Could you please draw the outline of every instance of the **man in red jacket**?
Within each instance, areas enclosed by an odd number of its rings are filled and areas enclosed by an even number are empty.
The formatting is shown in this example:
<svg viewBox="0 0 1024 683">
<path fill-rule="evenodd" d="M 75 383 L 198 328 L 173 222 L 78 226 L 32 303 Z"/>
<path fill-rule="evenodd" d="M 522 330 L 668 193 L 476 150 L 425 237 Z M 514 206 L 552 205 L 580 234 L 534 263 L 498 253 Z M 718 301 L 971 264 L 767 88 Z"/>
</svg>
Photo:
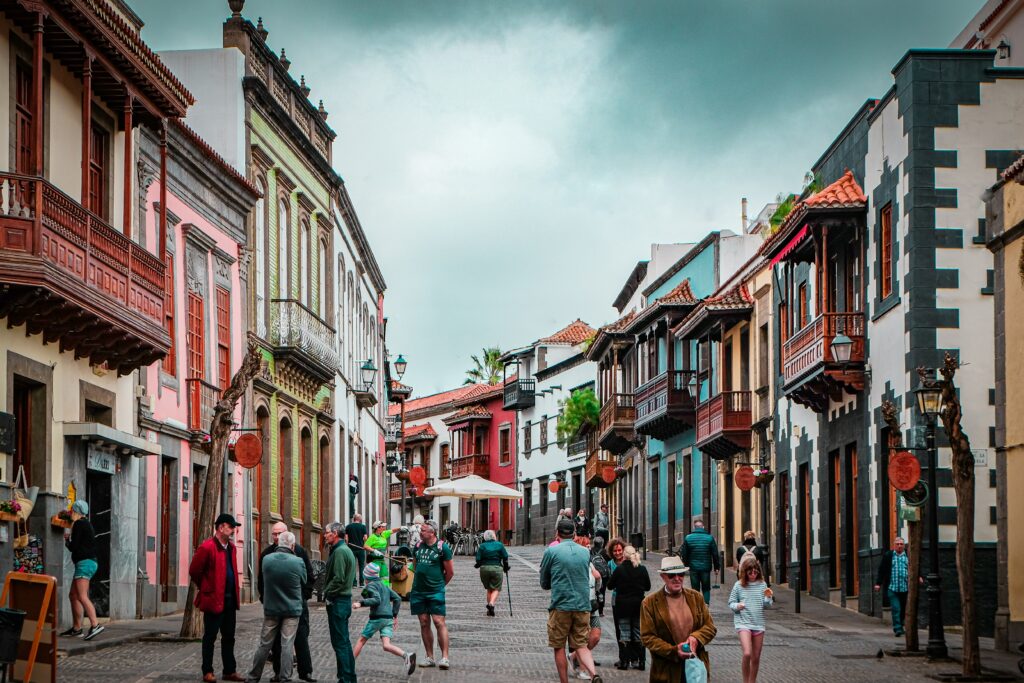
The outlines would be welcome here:
<svg viewBox="0 0 1024 683">
<path fill-rule="evenodd" d="M 215 533 L 197 548 L 190 564 L 189 575 L 199 588 L 194 604 L 203 612 L 204 630 L 202 649 L 202 670 L 204 683 L 216 683 L 213 665 L 214 648 L 218 632 L 220 633 L 224 681 L 242 681 L 246 680 L 237 672 L 234 654 L 234 644 L 236 613 L 239 608 L 239 576 L 236 565 L 236 550 L 233 540 L 236 528 L 241 525 L 229 514 L 223 513 L 215 520 Z"/>
</svg>

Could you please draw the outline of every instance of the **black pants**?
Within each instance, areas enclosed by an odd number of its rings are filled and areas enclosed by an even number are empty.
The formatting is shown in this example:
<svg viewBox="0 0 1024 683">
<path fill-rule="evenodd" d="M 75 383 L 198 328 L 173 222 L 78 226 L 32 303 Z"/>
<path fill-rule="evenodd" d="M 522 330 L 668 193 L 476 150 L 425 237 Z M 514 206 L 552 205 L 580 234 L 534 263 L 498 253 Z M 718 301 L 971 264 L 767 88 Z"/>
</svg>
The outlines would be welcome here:
<svg viewBox="0 0 1024 683">
<path fill-rule="evenodd" d="M 304 599 L 295 639 L 295 659 L 297 671 L 300 678 L 311 677 L 313 669 L 309 644 L 309 636 L 310 630 L 308 605 Z M 271 659 L 275 676 L 280 674 L 281 636 L 279 631 L 272 648 Z"/>
<path fill-rule="evenodd" d="M 234 646 L 236 619 L 237 611 L 233 601 L 225 600 L 225 610 L 218 614 L 203 612 L 204 628 L 202 647 L 202 674 L 214 673 L 213 658 L 216 639 L 219 632 L 221 639 L 221 650 L 223 669 L 223 674 L 236 673 L 236 663 L 234 655 Z"/>
<path fill-rule="evenodd" d="M 362 573 L 366 563 L 366 552 L 362 549 L 358 549 L 353 546 L 349 545 L 357 562 L 358 568 L 357 582 L 359 586 L 363 586 L 366 583 Z"/>
</svg>

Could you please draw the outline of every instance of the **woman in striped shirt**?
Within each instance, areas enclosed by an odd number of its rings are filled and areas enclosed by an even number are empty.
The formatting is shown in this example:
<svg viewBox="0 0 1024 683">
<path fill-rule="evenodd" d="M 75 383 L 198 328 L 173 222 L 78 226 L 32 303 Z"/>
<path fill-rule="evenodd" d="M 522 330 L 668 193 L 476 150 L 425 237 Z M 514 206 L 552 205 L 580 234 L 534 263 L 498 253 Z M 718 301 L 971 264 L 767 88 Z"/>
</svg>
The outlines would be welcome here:
<svg viewBox="0 0 1024 683">
<path fill-rule="evenodd" d="M 767 587 L 760 564 L 753 553 L 746 553 L 741 559 L 739 576 L 730 593 L 729 604 L 734 613 L 734 624 L 740 640 L 743 653 L 742 665 L 743 683 L 754 683 L 757 678 L 765 628 L 764 607 L 773 603 L 772 590 Z"/>
</svg>

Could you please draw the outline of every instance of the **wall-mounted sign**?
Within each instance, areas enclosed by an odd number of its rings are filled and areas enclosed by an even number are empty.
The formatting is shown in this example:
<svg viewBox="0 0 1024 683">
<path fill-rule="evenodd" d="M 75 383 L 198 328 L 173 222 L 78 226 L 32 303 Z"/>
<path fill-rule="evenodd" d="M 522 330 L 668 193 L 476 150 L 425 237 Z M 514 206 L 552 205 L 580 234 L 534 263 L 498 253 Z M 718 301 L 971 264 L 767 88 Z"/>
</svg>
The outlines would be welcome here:
<svg viewBox="0 0 1024 683">
<path fill-rule="evenodd" d="M 116 471 L 116 458 L 114 454 L 95 450 L 89 450 L 87 457 L 87 469 L 114 475 Z"/>
<path fill-rule="evenodd" d="M 185 476 L 182 479 L 182 502 L 187 502 L 189 499 L 189 477 Z"/>
<path fill-rule="evenodd" d="M 979 450 L 973 450 L 974 461 L 975 467 L 988 467 L 988 450 L 984 449 Z"/>
<path fill-rule="evenodd" d="M 891 485 L 899 491 L 908 491 L 914 488 L 920 479 L 921 469 L 918 459 L 911 453 L 907 451 L 898 451 L 891 455 L 888 466 L 888 474 Z"/>
</svg>

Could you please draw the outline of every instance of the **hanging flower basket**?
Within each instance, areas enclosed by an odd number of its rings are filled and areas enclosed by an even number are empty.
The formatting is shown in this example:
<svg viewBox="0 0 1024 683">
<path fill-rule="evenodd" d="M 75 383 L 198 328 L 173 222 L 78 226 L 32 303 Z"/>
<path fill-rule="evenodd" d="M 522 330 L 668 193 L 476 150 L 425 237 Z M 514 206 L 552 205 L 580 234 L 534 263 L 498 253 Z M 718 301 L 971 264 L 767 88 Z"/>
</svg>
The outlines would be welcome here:
<svg viewBox="0 0 1024 683">
<path fill-rule="evenodd" d="M 398 472 L 395 476 L 402 481 L 410 481 L 410 475 L 408 470 L 404 470 Z"/>
<path fill-rule="evenodd" d="M 755 470 L 755 486 L 761 487 L 769 485 L 774 480 L 775 474 L 766 468 L 762 470 Z"/>
<path fill-rule="evenodd" d="M 72 527 L 73 521 L 70 510 L 62 510 L 50 518 L 50 522 L 52 527 L 67 529 Z"/>
<path fill-rule="evenodd" d="M 21 509 L 21 504 L 14 500 L 2 500 L 0 503 L 0 521 L 4 521 L 8 522 L 13 521 L 18 521 L 19 518 L 18 513 Z"/>
</svg>

